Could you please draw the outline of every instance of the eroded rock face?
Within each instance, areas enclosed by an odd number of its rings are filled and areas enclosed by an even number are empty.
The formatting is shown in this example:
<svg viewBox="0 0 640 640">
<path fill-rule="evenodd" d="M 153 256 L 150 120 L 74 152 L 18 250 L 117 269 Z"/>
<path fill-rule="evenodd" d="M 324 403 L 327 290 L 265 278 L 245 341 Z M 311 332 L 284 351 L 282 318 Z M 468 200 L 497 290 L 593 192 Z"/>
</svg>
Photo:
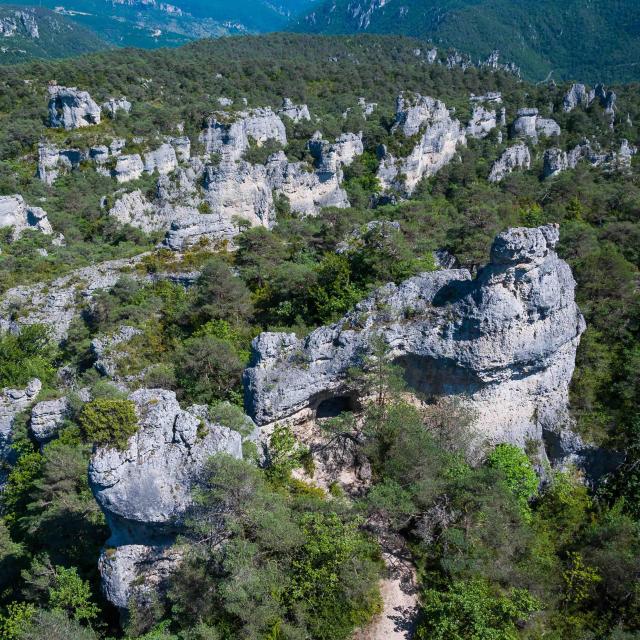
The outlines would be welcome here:
<svg viewBox="0 0 640 640">
<path fill-rule="evenodd" d="M 606 173 L 625 173 L 630 171 L 633 156 L 637 154 L 637 148 L 630 145 L 627 139 L 622 139 L 619 150 L 603 151 L 598 144 L 585 140 L 568 152 L 555 148 L 551 148 L 545 151 L 543 174 L 545 178 L 552 177 L 568 169 L 573 169 L 582 161 L 587 162 L 594 167 L 600 168 Z"/>
<path fill-rule="evenodd" d="M 119 183 L 124 183 L 139 179 L 142 175 L 145 169 L 145 165 L 142 160 L 141 156 L 138 154 L 134 154 L 130 155 L 119 155 L 117 161 L 113 174 L 116 179 Z"/>
<path fill-rule="evenodd" d="M 132 108 L 132 104 L 124 97 L 119 98 L 121 99 L 110 98 L 107 102 L 103 103 L 102 108 L 111 118 L 115 118 L 118 111 L 122 111 L 126 113 L 130 112 Z"/>
<path fill-rule="evenodd" d="M 396 189 L 411 195 L 422 178 L 434 175 L 455 157 L 458 146 L 466 144 L 466 133 L 459 121 L 451 118 L 449 111 L 442 102 L 428 97 L 418 96 L 409 100 L 401 95 L 398 99 L 395 129 L 401 129 L 405 136 L 409 137 L 417 134 L 424 129 L 421 139 L 407 158 L 397 159 L 386 151 L 383 154 L 377 176 L 384 189 Z"/>
<path fill-rule="evenodd" d="M 107 597 L 118 607 L 125 608 L 139 579 L 170 571 L 175 557 L 168 550 L 182 526 L 182 519 L 192 500 L 191 493 L 195 476 L 210 456 L 222 451 L 237 458 L 242 458 L 241 435 L 227 428 L 210 422 L 206 419 L 206 408 L 198 407 L 182 410 L 173 391 L 141 389 L 130 395 L 139 419 L 139 432 L 131 438 L 125 451 L 104 447 L 96 449 L 90 463 L 89 472 L 90 486 L 104 513 L 112 533 L 100 562 L 100 567 Z"/>
<path fill-rule="evenodd" d="M 165 143 L 155 150 L 144 155 L 144 171 L 148 173 L 153 173 L 156 171 L 161 175 L 167 175 L 176 169 L 178 165 L 177 155 L 173 146 L 169 143 Z"/>
<path fill-rule="evenodd" d="M 209 119 L 200 139 L 205 145 L 206 154 L 223 154 L 225 160 L 239 160 L 249 147 L 249 139 L 253 140 L 256 144 L 261 145 L 270 140 L 277 142 L 284 146 L 287 144 L 286 130 L 284 124 L 278 115 L 270 107 L 235 113 L 218 113 Z"/>
<path fill-rule="evenodd" d="M 69 130 L 100 124 L 101 118 L 101 109 L 93 100 L 88 92 L 79 90 L 74 87 L 62 87 L 55 84 L 48 87 L 49 95 L 49 119 L 51 127 L 62 127 Z"/>
<path fill-rule="evenodd" d="M 42 444 L 52 439 L 62 425 L 69 409 L 69 402 L 66 396 L 58 399 L 40 402 L 33 407 L 29 426 L 31 434 L 38 443 Z"/>
<path fill-rule="evenodd" d="M 48 185 L 53 185 L 61 172 L 68 171 L 78 168 L 84 159 L 84 153 L 77 149 L 69 149 L 61 150 L 55 145 L 47 143 L 40 143 L 38 147 L 38 166 L 37 175 L 40 180 Z"/>
<path fill-rule="evenodd" d="M 575 352 L 585 323 L 574 301 L 574 281 L 568 265 L 553 251 L 558 238 L 558 227 L 550 225 L 536 229 L 514 228 L 498 236 L 493 244 L 491 262 L 473 279 L 467 270 L 446 270 L 423 274 L 398 285 L 386 285 L 334 325 L 318 329 L 302 340 L 291 334 L 264 333 L 253 342 L 252 367 L 245 372 L 247 410 L 260 426 L 292 417 L 300 411 L 318 409 L 325 400 L 345 399 L 352 395 L 347 372 L 363 363 L 374 336 L 382 336 L 390 348 L 390 357 L 404 366 L 408 384 L 428 397 L 456 397 L 468 407 L 474 419 L 479 440 L 508 441 L 523 446 L 528 438 L 542 439 L 542 429 L 553 429 L 568 422 L 568 388 L 574 368 Z"/>
<path fill-rule="evenodd" d="M 6 472 L 3 464 L 10 455 L 11 440 L 14 421 L 17 415 L 29 407 L 36 399 L 42 387 L 40 380 L 35 378 L 28 383 L 25 389 L 16 389 L 4 388 L 0 393 L 0 489 L 4 485 L 6 478 Z"/>
<path fill-rule="evenodd" d="M 549 137 L 552 136 L 559 136 L 561 132 L 559 125 L 552 119 L 540 117 L 538 109 L 532 108 L 524 108 L 517 111 L 517 117 L 512 126 L 512 132 L 515 137 L 521 137 L 533 139 L 535 142 L 541 136 Z"/>
<path fill-rule="evenodd" d="M 591 104 L 595 96 L 595 91 L 593 90 L 589 91 L 584 84 L 573 84 L 563 98 L 563 112 L 570 112 L 574 109 L 579 106 L 586 108 Z"/>
<path fill-rule="evenodd" d="M 41 208 L 27 205 L 21 195 L 15 195 L 13 196 L 0 196 L 0 228 L 11 228 L 11 239 L 15 240 L 19 238 L 25 230 L 34 230 L 50 236 L 53 231 L 46 212 Z"/>
<path fill-rule="evenodd" d="M 509 174 L 518 169 L 530 170 L 531 162 L 531 154 L 526 144 L 518 144 L 507 149 L 497 161 L 493 164 L 488 180 L 491 182 L 500 182 Z"/>
<path fill-rule="evenodd" d="M 497 127 L 496 113 L 495 110 L 488 110 L 480 105 L 476 105 L 473 110 L 472 118 L 468 124 L 466 132 L 469 137 L 482 139 L 486 137 L 491 131 Z"/>
<path fill-rule="evenodd" d="M 310 113 L 307 104 L 296 105 L 288 98 L 284 98 L 282 107 L 277 112 L 278 115 L 286 117 L 296 123 L 306 120 L 307 121 L 311 120 Z"/>
<path fill-rule="evenodd" d="M 108 213 L 112 217 L 122 224 L 127 224 L 140 229 L 148 233 L 150 232 L 163 230 L 169 226 L 170 222 L 164 217 L 157 215 L 157 208 L 150 202 L 146 198 L 140 189 L 132 192 L 122 195 L 115 203 Z"/>
<path fill-rule="evenodd" d="M 569 163 L 567 153 L 557 148 L 550 148 L 545 151 L 543 161 L 543 174 L 545 178 L 547 178 L 555 176 L 569 168 Z"/>
</svg>

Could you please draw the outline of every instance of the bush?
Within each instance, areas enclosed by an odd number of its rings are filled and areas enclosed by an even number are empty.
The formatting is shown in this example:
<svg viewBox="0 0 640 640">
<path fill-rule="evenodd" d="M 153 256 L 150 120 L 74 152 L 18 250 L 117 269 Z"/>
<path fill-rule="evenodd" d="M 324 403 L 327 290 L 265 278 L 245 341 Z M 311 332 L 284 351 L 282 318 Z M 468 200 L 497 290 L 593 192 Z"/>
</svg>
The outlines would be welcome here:
<svg viewBox="0 0 640 640">
<path fill-rule="evenodd" d="M 21 328 L 21 332 L 17 335 L 6 333 L 0 336 L 0 387 L 8 386 L 13 387 L 25 387 L 32 378 L 38 378 L 45 383 L 53 377 L 55 370 L 53 365 L 56 355 L 56 348 L 51 342 L 48 328 L 42 325 L 26 325 Z"/>
<path fill-rule="evenodd" d="M 504 443 L 497 446 L 487 459 L 487 465 L 501 472 L 504 478 L 505 484 L 516 499 L 526 517 L 530 516 L 529 501 L 537 492 L 539 481 L 531 463 L 524 452 L 516 446 Z"/>
<path fill-rule="evenodd" d="M 79 421 L 85 438 L 89 441 L 104 446 L 112 446 L 121 449 L 125 448 L 129 438 L 135 434 L 138 428 L 134 403 L 128 400 L 97 399 L 85 405 L 80 415 Z"/>
</svg>

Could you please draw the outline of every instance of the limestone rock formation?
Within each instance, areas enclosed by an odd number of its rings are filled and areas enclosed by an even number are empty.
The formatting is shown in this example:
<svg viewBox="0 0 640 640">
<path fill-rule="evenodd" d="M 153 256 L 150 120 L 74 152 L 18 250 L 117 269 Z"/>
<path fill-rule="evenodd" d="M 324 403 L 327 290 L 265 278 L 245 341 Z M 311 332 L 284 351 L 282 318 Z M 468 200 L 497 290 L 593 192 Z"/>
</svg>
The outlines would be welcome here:
<svg viewBox="0 0 640 640">
<path fill-rule="evenodd" d="M 584 84 L 573 84 L 563 98 L 563 112 L 570 112 L 578 106 L 585 108 L 591 105 L 595 96 L 595 91 L 593 90 L 589 91 Z"/>
<path fill-rule="evenodd" d="M 146 254 L 142 254 L 134 258 L 109 261 L 76 270 L 51 282 L 43 282 L 29 286 L 19 286 L 5 292 L 0 300 L 0 330 L 17 331 L 22 324 L 44 324 L 50 327 L 53 337 L 61 341 L 67 334 L 70 324 L 79 311 L 77 297 L 89 302 L 96 290 L 112 288 L 123 274 L 131 270 Z M 14 314 L 16 308 L 23 311 L 17 318 Z"/>
<path fill-rule="evenodd" d="M 28 408 L 36 399 L 42 387 L 40 380 L 36 378 L 29 382 L 25 389 L 15 389 L 5 388 L 0 393 L 0 490 L 6 479 L 6 472 L 4 468 L 4 463 L 10 455 L 10 449 L 13 425 L 16 416 L 21 412 Z"/>
<path fill-rule="evenodd" d="M 179 137 L 171 138 L 168 141 L 174 149 L 175 151 L 178 162 L 188 162 L 191 157 L 191 139 L 187 136 L 183 136 Z"/>
<path fill-rule="evenodd" d="M 111 98 L 106 102 L 102 104 L 102 108 L 111 118 L 115 118 L 118 111 L 123 111 L 128 114 L 131 111 L 132 105 L 124 96 L 119 99 Z"/>
<path fill-rule="evenodd" d="M 107 447 L 98 448 L 92 457 L 89 469 L 90 485 L 111 529 L 111 537 L 100 563 L 106 595 L 114 605 L 125 609 L 138 584 L 144 589 L 152 588 L 154 581 L 140 580 L 141 576 L 163 574 L 171 569 L 173 556 L 166 553 L 181 528 L 182 520 L 190 503 L 194 477 L 211 455 L 224 452 L 237 458 L 242 458 L 241 434 L 206 420 L 206 407 L 198 407 L 182 410 L 173 391 L 140 389 L 131 395 L 139 420 L 139 432 L 130 438 L 126 450 Z"/>
<path fill-rule="evenodd" d="M 52 439 L 62 425 L 69 409 L 69 401 L 65 396 L 57 399 L 40 402 L 35 405 L 31 412 L 31 417 L 29 425 L 30 432 L 36 441 L 42 444 Z"/>
<path fill-rule="evenodd" d="M 118 346 L 128 342 L 133 338 L 144 333 L 138 328 L 127 326 L 122 326 L 115 332 L 106 336 L 100 336 L 93 339 L 91 343 L 91 352 L 95 360 L 94 366 L 97 371 L 103 375 L 112 378 L 116 375 L 117 363 L 117 354 L 113 351 Z"/>
<path fill-rule="evenodd" d="M 530 138 L 536 141 L 540 135 L 546 137 L 555 136 L 559 136 L 561 132 L 559 125 L 554 120 L 540 117 L 538 109 L 532 108 L 518 109 L 517 117 L 512 126 L 512 132 L 515 137 L 519 137 Z"/>
<path fill-rule="evenodd" d="M 17 240 L 25 230 L 34 230 L 50 236 L 53 231 L 46 212 L 41 208 L 27 205 L 21 195 L 15 195 L 11 196 L 0 196 L 0 228 L 11 228 L 11 240 Z"/>
<path fill-rule="evenodd" d="M 307 121 L 311 120 L 310 113 L 307 104 L 296 105 L 288 98 L 284 98 L 282 107 L 276 112 L 280 116 L 284 116 L 296 123 L 306 120 Z"/>
<path fill-rule="evenodd" d="M 84 159 L 84 153 L 77 149 L 69 149 L 61 150 L 56 145 L 48 143 L 40 143 L 38 146 L 38 166 L 37 175 L 40 180 L 48 185 L 53 185 L 55 181 L 62 171 L 69 171 L 78 168 Z"/>
<path fill-rule="evenodd" d="M 608 173 L 625 173 L 630 171 L 633 156 L 637 154 L 637 148 L 630 145 L 627 139 L 622 139 L 619 150 L 603 151 L 598 143 L 593 143 L 588 140 L 583 141 L 567 153 L 557 148 L 551 148 L 545 151 L 543 174 L 545 178 L 555 176 L 565 170 L 576 168 L 578 162 L 584 161 Z"/>
<path fill-rule="evenodd" d="M 270 140 L 277 142 L 284 146 L 287 144 L 286 130 L 284 124 L 278 115 L 271 110 L 271 108 L 268 107 L 233 113 L 220 112 L 214 115 L 207 121 L 207 126 L 201 135 L 200 140 L 204 145 L 207 154 L 224 154 L 224 160 L 239 160 L 249 147 L 249 139 L 253 140 L 257 145 L 261 145 Z"/>
<path fill-rule="evenodd" d="M 93 100 L 88 92 L 79 90 L 74 87 L 64 87 L 51 84 L 48 88 L 49 94 L 49 119 L 51 127 L 62 127 L 69 130 L 100 124 L 101 119 L 101 109 Z"/>
<path fill-rule="evenodd" d="M 497 161 L 493 165 L 488 180 L 491 182 L 500 182 L 509 174 L 517 169 L 530 169 L 531 163 L 531 157 L 530 152 L 526 144 L 518 144 L 507 149 Z"/>
<path fill-rule="evenodd" d="M 411 195 L 422 178 L 432 176 L 455 157 L 458 146 L 466 144 L 465 130 L 459 121 L 451 118 L 449 111 L 442 102 L 428 97 L 418 96 L 408 100 L 402 95 L 398 98 L 395 129 L 401 129 L 405 136 L 409 137 L 417 134 L 425 127 L 420 140 L 406 159 L 398 159 L 384 150 L 377 176 L 384 189 L 397 189 Z"/>
<path fill-rule="evenodd" d="M 161 175 L 169 174 L 177 168 L 178 162 L 176 152 L 173 146 L 169 143 L 165 143 L 155 150 L 144 154 L 144 171 L 151 174 L 156 171 Z"/>
<path fill-rule="evenodd" d="M 528 439 L 542 440 L 545 430 L 555 430 L 568 423 L 568 388 L 573 372 L 576 348 L 585 325 L 574 299 L 575 284 L 569 266 L 559 259 L 554 249 L 559 236 L 558 227 L 551 225 L 535 229 L 517 228 L 501 233 L 493 243 L 490 263 L 473 279 L 467 270 L 445 270 L 419 275 L 400 284 L 383 287 L 332 326 L 320 328 L 300 340 L 293 334 L 264 333 L 253 342 L 252 366 L 245 373 L 246 405 L 250 414 L 260 426 L 291 418 L 300 412 L 320 409 L 324 401 L 348 403 L 354 392 L 349 381 L 348 370 L 363 364 L 375 336 L 381 336 L 390 347 L 390 357 L 404 368 L 408 384 L 427 398 L 456 397 L 471 411 L 479 440 L 493 442 L 508 441 L 523 446 Z"/>
<path fill-rule="evenodd" d="M 476 138 L 485 138 L 491 131 L 497 127 L 496 113 L 495 110 L 488 110 L 480 105 L 474 106 L 472 117 L 467 126 L 466 132 L 469 137 Z"/>
<path fill-rule="evenodd" d="M 126 224 L 140 229 L 148 233 L 167 229 L 170 225 L 171 220 L 169 220 L 164 216 L 158 214 L 158 208 L 148 201 L 140 189 L 123 195 L 114 203 L 108 214 L 122 224 Z"/>
<path fill-rule="evenodd" d="M 555 176 L 569 168 L 569 162 L 567 153 L 557 148 L 550 148 L 545 151 L 543 159 L 543 174 L 544 178 L 547 178 Z"/>
<path fill-rule="evenodd" d="M 118 156 L 116 165 L 113 174 L 116 179 L 119 183 L 126 183 L 140 178 L 145 170 L 145 166 L 140 155 L 138 154 L 133 154 L 131 155 L 122 155 Z"/>
</svg>

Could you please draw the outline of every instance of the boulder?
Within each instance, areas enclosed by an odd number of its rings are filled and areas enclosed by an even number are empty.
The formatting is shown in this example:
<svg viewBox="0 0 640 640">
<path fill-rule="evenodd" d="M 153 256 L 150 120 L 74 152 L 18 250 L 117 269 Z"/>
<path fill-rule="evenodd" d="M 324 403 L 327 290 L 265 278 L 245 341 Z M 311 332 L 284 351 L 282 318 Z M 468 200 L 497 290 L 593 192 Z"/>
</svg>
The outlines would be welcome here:
<svg viewBox="0 0 640 640">
<path fill-rule="evenodd" d="M 132 105 L 125 97 L 121 97 L 120 99 L 110 98 L 107 102 L 103 103 L 102 108 L 111 118 L 115 118 L 118 111 L 123 111 L 128 114 L 131 111 Z"/>
<path fill-rule="evenodd" d="M 109 446 L 95 449 L 89 468 L 89 483 L 98 503 L 104 513 L 112 534 L 100 562 L 100 567 L 105 594 L 115 606 L 125 608 L 134 594 L 135 586 L 144 583 L 148 588 L 159 583 L 150 576 L 165 575 L 172 570 L 176 557 L 169 549 L 182 529 L 184 516 L 192 502 L 192 492 L 196 476 L 211 455 L 222 452 L 237 458 L 242 458 L 241 434 L 207 420 L 206 406 L 182 410 L 173 391 L 141 389 L 130 395 L 130 400 L 134 403 L 139 422 L 139 429 L 123 451 Z"/>
<path fill-rule="evenodd" d="M 85 158 L 84 153 L 77 149 L 71 149 L 61 150 L 56 145 L 48 143 L 40 143 L 38 146 L 38 162 L 37 177 L 46 184 L 51 186 L 62 172 L 77 169 Z"/>
<path fill-rule="evenodd" d="M 543 174 L 544 178 L 554 177 L 563 171 L 569 168 L 569 162 L 567 153 L 558 148 L 550 148 L 545 151 L 543 159 Z"/>
<path fill-rule="evenodd" d="M 117 159 L 116 165 L 113 174 L 116 179 L 119 183 L 124 183 L 139 179 L 142 175 L 145 169 L 145 165 L 142 160 L 141 156 L 137 153 L 132 155 L 120 155 Z"/>
<path fill-rule="evenodd" d="M 101 118 L 101 109 L 93 100 L 88 92 L 79 90 L 74 87 L 64 87 L 51 84 L 48 88 L 49 96 L 49 119 L 51 127 L 62 128 L 69 130 L 100 124 Z"/>
<path fill-rule="evenodd" d="M 491 182 L 500 182 L 509 174 L 518 169 L 530 170 L 531 162 L 531 157 L 530 152 L 526 144 L 519 144 L 506 149 L 500 158 L 493 164 L 488 180 Z"/>
<path fill-rule="evenodd" d="M 588 91 L 584 84 L 573 84 L 563 98 L 563 112 L 570 112 L 579 106 L 585 108 L 587 108 L 592 103 L 595 96 L 595 90 Z"/>
<path fill-rule="evenodd" d="M 43 444 L 52 439 L 62 425 L 67 415 L 69 408 L 69 401 L 65 396 L 57 399 L 37 403 L 32 409 L 29 427 L 31 434 L 38 443 Z"/>
<path fill-rule="evenodd" d="M 286 117 L 296 123 L 300 122 L 304 120 L 308 121 L 312 120 L 310 114 L 307 104 L 296 105 L 288 98 L 284 98 L 282 107 L 277 111 L 277 115 Z"/>
<path fill-rule="evenodd" d="M 538 109 L 532 108 L 518 109 L 517 117 L 512 126 L 512 133 L 514 137 L 532 138 L 536 142 L 539 136 L 558 136 L 561 132 L 559 125 L 554 120 L 540 117 Z"/>
<path fill-rule="evenodd" d="M 576 349 L 585 325 L 574 299 L 575 284 L 569 266 L 558 257 L 554 249 L 559 237 L 557 226 L 550 225 L 536 229 L 518 228 L 501 233 L 493 243 L 490 263 L 473 279 L 467 270 L 445 270 L 422 274 L 397 285 L 385 285 L 334 325 L 320 328 L 301 340 L 294 334 L 263 333 L 253 341 L 251 367 L 245 371 L 246 406 L 249 413 L 260 426 L 293 418 L 301 412 L 322 411 L 322 402 L 352 401 L 354 392 L 348 372 L 363 363 L 379 335 L 390 347 L 389 357 L 404 368 L 406 380 L 412 389 L 431 399 L 455 397 L 470 411 L 478 441 L 509 442 L 524 446 L 528 439 L 542 440 L 542 429 L 556 430 L 570 423 L 568 408 L 568 389 L 574 367 Z"/>
<path fill-rule="evenodd" d="M 161 175 L 166 175 L 177 169 L 178 163 L 176 152 L 171 144 L 165 143 L 155 150 L 144 154 L 144 171 L 151 174 L 156 171 Z"/>
<path fill-rule="evenodd" d="M 51 235 L 53 231 L 46 212 L 41 208 L 27 205 L 21 195 L 15 195 L 11 196 L 0 196 L 0 228 L 11 228 L 11 240 L 17 240 L 25 230 L 32 230 L 40 232 L 46 235 Z"/>
<path fill-rule="evenodd" d="M 467 136 L 481 139 L 486 137 L 491 131 L 497 127 L 496 113 L 495 110 L 488 110 L 480 105 L 476 105 L 473 110 L 472 117 L 467 126 L 466 131 Z"/>
<path fill-rule="evenodd" d="M 414 135 L 423 130 L 421 138 L 407 158 L 398 159 L 385 151 L 382 155 L 377 175 L 384 189 L 395 189 L 411 195 L 422 178 L 434 175 L 455 157 L 458 146 L 467 144 L 465 130 L 459 121 L 452 118 L 444 103 L 429 97 L 418 96 L 409 101 L 401 95 L 398 99 L 395 129 L 400 128 L 407 137 Z"/>
</svg>

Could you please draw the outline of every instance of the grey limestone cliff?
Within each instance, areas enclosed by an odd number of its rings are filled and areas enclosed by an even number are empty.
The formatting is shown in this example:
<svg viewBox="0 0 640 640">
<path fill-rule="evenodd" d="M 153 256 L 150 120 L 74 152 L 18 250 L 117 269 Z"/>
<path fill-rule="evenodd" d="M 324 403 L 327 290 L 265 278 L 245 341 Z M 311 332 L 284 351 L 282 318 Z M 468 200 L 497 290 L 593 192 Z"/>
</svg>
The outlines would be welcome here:
<svg viewBox="0 0 640 640">
<path fill-rule="evenodd" d="M 88 92 L 79 90 L 74 87 L 64 87 L 53 84 L 48 87 L 49 97 L 49 119 L 51 127 L 60 127 L 70 130 L 100 124 L 101 118 L 101 109 L 93 100 Z"/>
<path fill-rule="evenodd" d="M 529 149 L 526 144 L 517 144 L 505 150 L 499 159 L 493 165 L 488 178 L 489 182 L 500 182 L 509 174 L 518 169 L 523 169 L 528 170 L 531 165 L 531 155 Z"/>
<path fill-rule="evenodd" d="M 32 230 L 40 232 L 46 235 L 51 235 L 53 231 L 46 212 L 41 208 L 27 205 L 21 195 L 15 195 L 11 196 L 0 196 L 0 228 L 11 228 L 11 240 L 17 240 L 25 230 Z"/>
<path fill-rule="evenodd" d="M 573 372 L 576 348 L 585 325 L 574 299 L 575 284 L 570 269 L 554 252 L 559 230 L 551 225 L 537 229 L 515 228 L 499 235 L 493 243 L 490 263 L 473 279 L 467 270 L 445 270 L 419 275 L 398 285 L 386 285 L 335 324 L 318 329 L 300 340 L 293 334 L 264 333 L 253 341 L 252 366 L 245 373 L 246 402 L 248 411 L 260 426 L 291 418 L 300 412 L 318 410 L 324 401 L 350 401 L 353 392 L 347 371 L 364 363 L 374 337 L 380 335 L 389 346 L 391 359 L 402 365 L 409 385 L 429 399 L 456 396 L 467 406 L 474 417 L 478 438 L 492 442 L 508 441 L 523 446 L 528 439 L 542 440 L 544 432 L 568 424 L 568 388 Z"/>
</svg>

